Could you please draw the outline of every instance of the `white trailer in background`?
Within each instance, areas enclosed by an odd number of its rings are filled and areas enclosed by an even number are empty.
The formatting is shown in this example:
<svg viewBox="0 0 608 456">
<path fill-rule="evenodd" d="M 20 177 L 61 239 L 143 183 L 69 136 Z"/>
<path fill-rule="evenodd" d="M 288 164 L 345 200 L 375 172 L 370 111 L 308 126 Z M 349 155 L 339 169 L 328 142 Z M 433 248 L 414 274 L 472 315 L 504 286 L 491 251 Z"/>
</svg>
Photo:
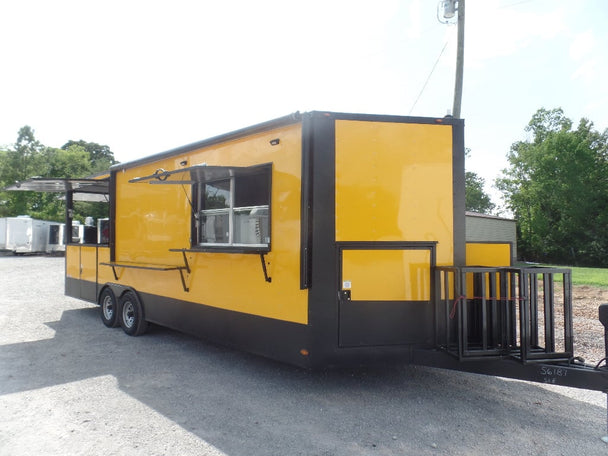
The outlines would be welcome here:
<svg viewBox="0 0 608 456">
<path fill-rule="evenodd" d="M 0 218 L 0 250 L 6 250 L 6 218 Z"/>
<path fill-rule="evenodd" d="M 48 253 L 65 252 L 65 223 L 34 219 L 29 216 L 19 216 L 0 218 L 0 250 L 9 251 L 17 254 L 36 253 Z M 74 220 L 72 230 L 72 237 L 69 242 L 82 243 L 87 239 L 91 240 L 98 236 L 97 229 L 93 226 L 84 225 Z M 107 219 L 102 219 L 105 223 L 107 232 Z"/>
<path fill-rule="evenodd" d="M 65 245 L 64 234 L 65 224 L 56 222 L 49 222 L 48 230 L 48 234 L 46 250 L 47 253 L 65 252 Z"/>
<path fill-rule="evenodd" d="M 19 216 L 17 217 L 8 217 L 0 218 L 0 251 L 11 251 L 18 254 L 25 253 L 46 253 L 65 252 L 64 230 L 65 224 L 51 221 L 45 221 L 34 219 L 28 216 Z"/>
<path fill-rule="evenodd" d="M 34 219 L 28 216 L 20 216 L 16 217 L 6 217 L 6 249 L 15 253 L 30 253 L 45 252 L 47 247 L 48 231 L 49 222 Z"/>
</svg>

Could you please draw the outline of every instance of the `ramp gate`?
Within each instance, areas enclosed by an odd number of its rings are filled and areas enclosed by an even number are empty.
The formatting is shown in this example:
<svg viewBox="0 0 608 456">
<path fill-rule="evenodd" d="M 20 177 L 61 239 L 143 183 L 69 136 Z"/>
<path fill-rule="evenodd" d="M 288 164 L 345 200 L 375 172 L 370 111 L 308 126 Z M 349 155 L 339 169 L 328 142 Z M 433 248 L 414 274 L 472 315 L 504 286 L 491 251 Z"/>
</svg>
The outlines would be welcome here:
<svg viewBox="0 0 608 456">
<path fill-rule="evenodd" d="M 517 358 L 523 363 L 557 361 L 569 361 L 573 356 L 571 273 L 568 269 L 549 268 L 435 267 L 436 345 L 461 360 L 489 359 L 507 357 Z"/>
</svg>

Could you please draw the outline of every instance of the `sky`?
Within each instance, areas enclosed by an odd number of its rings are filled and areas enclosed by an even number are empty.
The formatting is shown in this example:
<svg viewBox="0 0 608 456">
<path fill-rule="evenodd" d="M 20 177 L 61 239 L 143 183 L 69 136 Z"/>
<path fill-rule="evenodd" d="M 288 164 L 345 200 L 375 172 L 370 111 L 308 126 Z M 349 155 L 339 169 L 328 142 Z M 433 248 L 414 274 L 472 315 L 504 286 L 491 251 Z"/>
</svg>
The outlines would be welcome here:
<svg viewBox="0 0 608 456">
<path fill-rule="evenodd" d="M 73 139 L 108 145 L 118 161 L 126 162 L 299 111 L 324 110 L 342 112 L 443 117 L 452 108 L 456 59 L 457 25 L 439 22 L 437 0 L 256 0 L 86 1 L 52 0 L 0 0 L 0 147 L 11 147 L 21 127 L 29 124 L 44 146 L 59 147 Z M 465 118 L 465 146 L 471 150 L 465 167 L 486 180 L 486 190 L 498 205 L 503 204 L 492 183 L 508 164 L 506 157 L 513 142 L 530 139 L 525 127 L 538 108 L 560 108 L 576 124 L 583 117 L 592 121 L 600 132 L 608 127 L 608 0 L 467 0 L 465 15 L 465 61 L 461 118 Z"/>
</svg>

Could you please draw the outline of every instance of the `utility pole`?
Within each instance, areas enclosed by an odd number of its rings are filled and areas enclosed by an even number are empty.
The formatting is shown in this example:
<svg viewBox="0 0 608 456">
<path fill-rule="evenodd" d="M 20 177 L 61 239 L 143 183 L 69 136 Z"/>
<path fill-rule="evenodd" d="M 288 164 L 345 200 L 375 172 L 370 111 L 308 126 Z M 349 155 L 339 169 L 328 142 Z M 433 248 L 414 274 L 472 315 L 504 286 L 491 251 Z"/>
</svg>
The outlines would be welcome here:
<svg viewBox="0 0 608 456">
<path fill-rule="evenodd" d="M 457 9 L 458 13 L 457 22 L 457 51 L 456 68 L 455 83 L 453 107 L 453 116 L 456 118 L 460 118 L 461 114 L 462 89 L 463 85 L 463 74 L 464 52 L 464 31 L 465 9 L 465 0 L 458 0 L 458 5 Z"/>
<path fill-rule="evenodd" d="M 457 53 L 454 98 L 453 104 L 452 116 L 456 118 L 460 118 L 461 112 L 461 107 L 463 80 L 464 46 L 464 30 L 465 8 L 465 0 L 441 0 L 438 5 L 437 17 L 440 23 L 449 24 L 454 24 L 453 19 L 457 14 Z M 443 10 L 441 14 L 439 10 Z"/>
</svg>

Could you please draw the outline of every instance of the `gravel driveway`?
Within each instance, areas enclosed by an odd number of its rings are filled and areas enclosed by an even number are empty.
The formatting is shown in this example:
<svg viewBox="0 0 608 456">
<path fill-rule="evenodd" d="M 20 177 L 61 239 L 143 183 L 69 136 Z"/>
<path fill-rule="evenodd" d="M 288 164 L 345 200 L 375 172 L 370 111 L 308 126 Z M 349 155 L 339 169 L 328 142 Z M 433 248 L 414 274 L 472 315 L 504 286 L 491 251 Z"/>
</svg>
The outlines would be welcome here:
<svg viewBox="0 0 608 456">
<path fill-rule="evenodd" d="M 606 400 L 603 394 L 420 367 L 396 366 L 392 368 L 309 372 L 224 348 L 157 326 L 138 339 L 127 336 L 119 329 L 109 329 L 102 325 L 97 306 L 63 296 L 64 258 L 0 256 L 0 455 L 227 455 L 232 456 L 285 455 L 608 455 L 608 446 L 599 439 L 606 431 Z"/>
</svg>

